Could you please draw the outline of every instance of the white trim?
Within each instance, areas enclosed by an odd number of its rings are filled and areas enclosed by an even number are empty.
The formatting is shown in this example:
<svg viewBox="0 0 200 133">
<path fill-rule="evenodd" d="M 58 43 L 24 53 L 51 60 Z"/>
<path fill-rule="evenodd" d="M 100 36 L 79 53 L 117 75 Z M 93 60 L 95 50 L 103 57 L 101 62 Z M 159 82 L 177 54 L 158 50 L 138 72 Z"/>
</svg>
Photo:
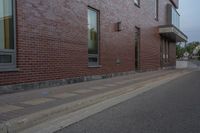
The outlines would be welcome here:
<svg viewBox="0 0 200 133">
<path fill-rule="evenodd" d="M 185 40 L 187 40 L 187 37 L 186 37 L 174 27 L 161 27 L 159 28 L 159 32 L 160 34 L 167 33 L 174 33 L 181 38 Z"/>
</svg>

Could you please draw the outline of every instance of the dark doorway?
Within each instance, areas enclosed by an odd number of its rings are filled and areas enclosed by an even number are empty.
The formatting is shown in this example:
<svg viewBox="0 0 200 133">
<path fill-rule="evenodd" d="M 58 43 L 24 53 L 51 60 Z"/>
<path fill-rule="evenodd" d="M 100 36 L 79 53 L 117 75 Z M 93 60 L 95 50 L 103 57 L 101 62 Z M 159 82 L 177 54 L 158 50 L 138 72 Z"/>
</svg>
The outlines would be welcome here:
<svg viewBox="0 0 200 133">
<path fill-rule="evenodd" d="M 168 66 L 170 63 L 170 41 L 164 38 L 161 38 L 161 49 L 160 50 L 161 58 L 160 63 L 161 61 L 161 68 L 163 68 L 168 67 Z"/>
</svg>

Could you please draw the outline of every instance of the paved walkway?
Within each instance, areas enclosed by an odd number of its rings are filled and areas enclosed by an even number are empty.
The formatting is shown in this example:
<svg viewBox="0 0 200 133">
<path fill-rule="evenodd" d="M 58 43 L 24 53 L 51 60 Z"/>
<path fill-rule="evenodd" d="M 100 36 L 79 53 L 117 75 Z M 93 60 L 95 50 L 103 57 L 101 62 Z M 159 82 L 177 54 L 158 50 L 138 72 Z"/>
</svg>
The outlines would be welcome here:
<svg viewBox="0 0 200 133">
<path fill-rule="evenodd" d="M 11 94 L 3 95 L 0 96 L 0 132 L 5 130 L 4 124 L 9 121 L 13 120 L 18 119 L 18 124 L 26 123 L 26 119 L 24 119 L 19 122 L 19 117 L 24 118 L 21 116 L 26 116 L 40 112 L 46 110 L 52 109 L 59 106 L 73 103 L 73 102 L 80 101 L 87 98 L 97 96 L 101 94 L 105 94 L 119 89 L 122 89 L 127 86 L 133 85 L 137 85 L 155 81 L 163 78 L 167 76 L 168 77 L 172 76 L 176 74 L 181 74 L 189 72 L 189 70 L 162 70 L 160 71 L 148 72 L 142 73 L 138 73 L 130 75 L 117 77 L 109 79 L 98 80 L 94 81 L 80 83 L 69 85 L 51 88 L 42 89 L 23 92 Z M 50 114 L 46 114 L 48 118 Z M 5 125 L 8 126 L 10 125 Z"/>
</svg>

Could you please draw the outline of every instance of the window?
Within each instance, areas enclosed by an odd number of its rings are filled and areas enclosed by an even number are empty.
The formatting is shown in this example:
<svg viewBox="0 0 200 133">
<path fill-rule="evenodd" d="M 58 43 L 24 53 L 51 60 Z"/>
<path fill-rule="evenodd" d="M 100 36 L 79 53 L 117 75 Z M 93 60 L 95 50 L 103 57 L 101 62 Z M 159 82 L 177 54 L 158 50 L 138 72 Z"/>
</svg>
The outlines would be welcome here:
<svg viewBox="0 0 200 133">
<path fill-rule="evenodd" d="M 16 59 L 15 40 L 15 27 L 14 9 L 13 11 L 14 4 L 14 0 L 0 0 L 0 71 L 2 70 L 6 70 L 11 69 L 16 67 Z"/>
<path fill-rule="evenodd" d="M 180 28 L 180 16 L 176 10 L 176 9 L 172 7 L 172 19 L 171 17 L 172 21 L 172 24 L 178 28 Z"/>
<path fill-rule="evenodd" d="M 159 12 L 159 0 L 154 0 L 155 2 L 155 20 L 157 20 L 158 22 Z"/>
<path fill-rule="evenodd" d="M 172 5 L 168 4 L 167 8 L 168 6 L 168 24 L 171 25 L 172 25 L 178 28 L 179 30 L 180 26 L 180 16 L 178 12 Z"/>
<path fill-rule="evenodd" d="M 99 13 L 98 11 L 94 9 L 89 7 L 88 10 L 88 60 L 89 66 L 98 66 L 99 64 Z"/>
<path fill-rule="evenodd" d="M 170 62 L 170 43 L 169 40 L 167 46 L 168 44 L 167 48 L 168 46 L 167 52 L 168 50 L 168 58 L 167 62 Z"/>
<path fill-rule="evenodd" d="M 140 7 L 140 0 L 134 0 L 134 4 L 139 7 Z"/>
<path fill-rule="evenodd" d="M 170 42 L 168 40 L 164 39 L 163 40 L 163 60 L 166 64 L 167 63 L 170 61 L 169 52 L 170 54 Z"/>
<path fill-rule="evenodd" d="M 165 62 L 166 58 L 166 49 L 165 51 L 166 47 L 165 45 L 166 43 L 165 39 L 163 39 L 163 47 L 162 45 L 163 51 L 162 49 L 163 53 L 163 62 Z"/>
<path fill-rule="evenodd" d="M 167 64 L 168 60 L 168 41 L 166 39 L 165 43 L 165 47 L 166 59 L 165 61 Z"/>
<path fill-rule="evenodd" d="M 138 70 L 140 69 L 140 33 L 141 35 L 140 31 L 141 33 L 140 28 L 136 27 L 135 27 L 135 69 Z"/>
</svg>

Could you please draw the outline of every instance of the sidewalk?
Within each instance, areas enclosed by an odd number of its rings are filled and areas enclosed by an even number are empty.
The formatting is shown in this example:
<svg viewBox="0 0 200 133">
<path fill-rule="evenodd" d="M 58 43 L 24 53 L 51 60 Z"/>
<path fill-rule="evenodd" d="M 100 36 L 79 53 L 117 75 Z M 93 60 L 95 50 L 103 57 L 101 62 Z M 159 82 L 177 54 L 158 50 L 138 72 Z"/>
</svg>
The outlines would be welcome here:
<svg viewBox="0 0 200 133">
<path fill-rule="evenodd" d="M 17 93 L 13 94 L 1 95 L 0 98 L 0 133 L 10 133 L 21 132 L 26 129 L 30 128 L 38 124 L 46 122 L 58 117 L 90 106 L 106 100 L 111 98 L 119 96 L 123 94 L 127 94 L 135 90 L 139 89 L 143 87 L 147 87 L 156 83 L 165 83 L 177 77 L 182 76 L 191 72 L 192 71 L 186 70 L 163 70 L 159 71 L 140 73 L 108 79 L 99 80 L 69 85 L 58 87 L 35 90 Z M 31 132 L 28 129 L 27 132 Z"/>
</svg>

